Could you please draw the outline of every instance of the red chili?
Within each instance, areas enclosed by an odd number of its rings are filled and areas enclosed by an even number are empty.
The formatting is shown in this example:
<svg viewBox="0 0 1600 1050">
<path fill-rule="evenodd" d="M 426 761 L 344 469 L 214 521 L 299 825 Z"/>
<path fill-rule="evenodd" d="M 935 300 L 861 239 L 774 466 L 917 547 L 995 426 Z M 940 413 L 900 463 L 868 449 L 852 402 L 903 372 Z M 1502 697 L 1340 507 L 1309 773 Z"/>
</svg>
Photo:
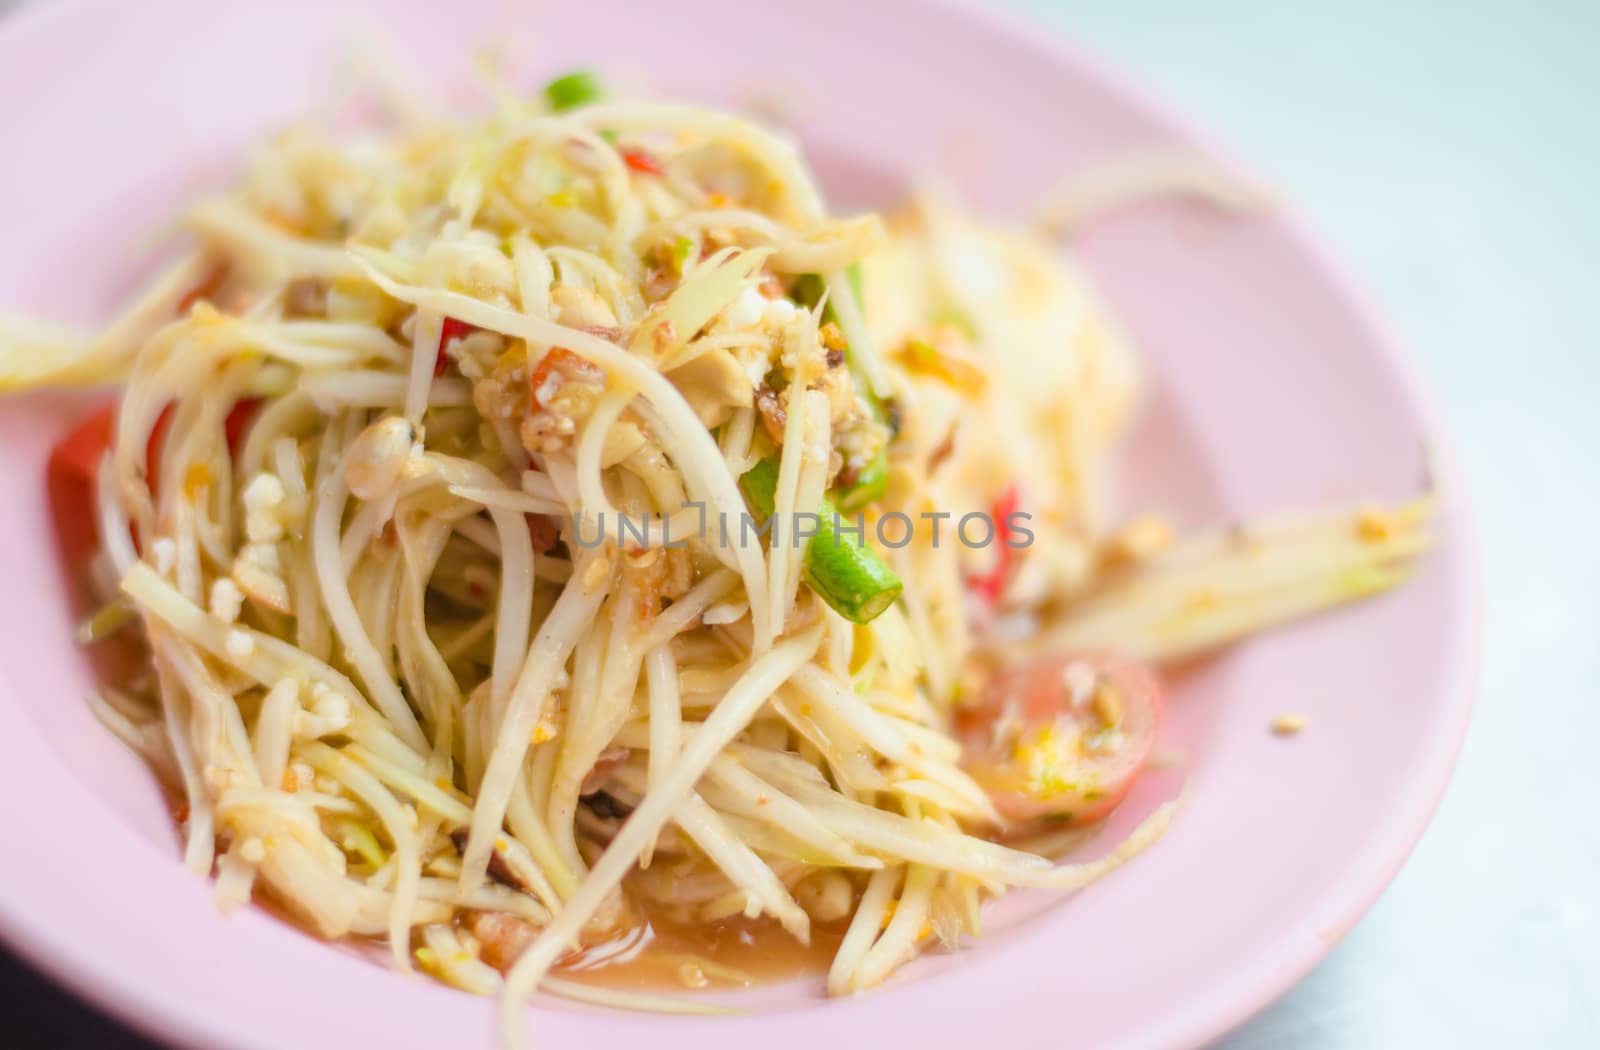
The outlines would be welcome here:
<svg viewBox="0 0 1600 1050">
<path fill-rule="evenodd" d="M 1009 524 L 1009 518 L 1019 510 L 1020 495 L 1016 486 L 1012 485 L 1006 488 L 990 507 L 990 514 L 995 533 L 994 541 L 995 557 L 993 565 L 987 573 L 971 578 L 970 583 L 974 591 L 983 597 L 989 606 L 997 604 L 1015 569 L 1016 551 L 1008 542 L 1014 531 Z"/>
<path fill-rule="evenodd" d="M 637 173 L 659 176 L 663 175 L 663 170 L 655 159 L 650 155 L 642 151 L 629 149 L 620 150 L 620 155 L 628 167 Z"/>
<path fill-rule="evenodd" d="M 449 343 L 455 339 L 464 338 L 478 330 L 476 326 L 452 317 L 446 317 L 442 324 L 433 378 L 440 378 L 446 371 L 450 363 L 445 351 Z"/>
</svg>

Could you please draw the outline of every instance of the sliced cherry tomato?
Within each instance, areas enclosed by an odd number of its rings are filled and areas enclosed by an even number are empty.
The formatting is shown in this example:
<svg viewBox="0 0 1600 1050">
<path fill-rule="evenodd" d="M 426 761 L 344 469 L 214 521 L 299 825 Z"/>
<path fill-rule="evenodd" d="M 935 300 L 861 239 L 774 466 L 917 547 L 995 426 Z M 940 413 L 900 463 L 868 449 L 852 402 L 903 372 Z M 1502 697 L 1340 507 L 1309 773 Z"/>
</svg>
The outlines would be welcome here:
<svg viewBox="0 0 1600 1050">
<path fill-rule="evenodd" d="M 96 479 L 100 464 L 111 446 L 115 430 L 115 404 L 108 404 L 84 420 L 55 445 L 51 453 L 47 473 L 53 506 L 59 511 L 65 507 L 72 512 L 57 525 L 65 548 L 93 550 L 94 542 L 91 509 L 96 498 Z M 235 404 L 224 422 L 229 454 L 236 457 L 261 403 L 259 398 L 246 398 Z M 146 474 L 153 492 L 157 481 L 157 472 L 174 409 L 170 404 L 163 410 L 151 432 L 146 449 Z M 133 537 L 136 547 L 139 541 L 135 530 Z"/>
<path fill-rule="evenodd" d="M 1018 826 L 1046 822 L 1083 824 L 1101 819 L 1117 806 L 1148 763 L 1162 715 L 1163 697 L 1159 682 L 1144 665 L 1113 656 L 1061 654 L 1001 672 L 992 679 L 981 703 L 960 713 L 956 724 L 966 770 L 987 790 L 999 814 Z"/>
<path fill-rule="evenodd" d="M 115 405 L 107 405 L 86 419 L 60 441 L 52 451 L 51 462 L 53 467 L 66 469 L 78 475 L 92 480 L 96 476 L 100 462 L 108 450 L 114 437 L 115 425 Z M 158 418 L 147 443 L 147 473 L 153 475 L 163 448 L 173 409 L 170 404 Z"/>
<path fill-rule="evenodd" d="M 115 405 L 107 405 L 87 418 L 57 443 L 51 454 L 52 469 L 64 470 L 92 481 L 96 475 L 101 460 L 112 443 L 115 426 Z M 247 398 L 238 401 L 225 419 L 225 432 L 230 455 L 237 456 L 261 403 L 259 398 Z M 146 471 L 153 487 L 175 407 L 169 404 L 161 413 L 151 431 L 146 448 Z"/>
<path fill-rule="evenodd" d="M 87 418 L 58 442 L 51 452 L 50 469 L 62 471 L 87 480 L 94 480 L 101 460 L 111 443 L 114 429 L 114 406 L 109 404 Z"/>
<path fill-rule="evenodd" d="M 96 499 L 95 473 L 99 462 L 109 444 L 113 422 L 111 408 L 107 407 L 84 421 L 53 448 L 46 469 L 46 493 L 65 580 L 78 583 L 84 580 L 84 567 L 89 564 L 97 548 Z M 87 613 L 92 605 L 80 591 L 73 597 L 86 599 L 74 603 L 77 611 Z"/>
<path fill-rule="evenodd" d="M 622 149 L 620 154 L 625 163 L 629 168 L 638 173 L 659 176 L 663 175 L 663 170 L 655 159 L 648 153 L 633 149 Z"/>
<path fill-rule="evenodd" d="M 108 404 L 85 419 L 53 447 L 47 467 L 47 489 L 61 552 L 69 565 L 76 567 L 85 564 L 97 546 L 95 511 L 97 496 L 97 474 L 99 466 L 113 439 L 115 427 L 115 405 Z M 137 536 L 129 529 L 137 546 Z"/>
</svg>

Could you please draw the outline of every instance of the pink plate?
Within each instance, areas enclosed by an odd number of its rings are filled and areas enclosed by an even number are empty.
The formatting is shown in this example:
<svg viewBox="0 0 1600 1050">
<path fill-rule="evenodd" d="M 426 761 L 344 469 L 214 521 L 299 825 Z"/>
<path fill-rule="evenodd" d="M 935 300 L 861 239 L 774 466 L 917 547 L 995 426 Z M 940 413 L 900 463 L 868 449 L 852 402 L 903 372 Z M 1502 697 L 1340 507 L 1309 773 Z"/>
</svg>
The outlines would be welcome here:
<svg viewBox="0 0 1600 1050">
<path fill-rule="evenodd" d="M 1131 457 L 1130 499 L 1200 525 L 1277 508 L 1415 494 L 1428 476 L 1440 483 L 1439 545 L 1401 592 L 1250 643 L 1184 678 L 1166 743 L 1184 755 L 1179 769 L 1141 785 L 1116 820 L 1125 828 L 1187 780 L 1191 800 L 1167 838 L 1140 860 L 1070 901 L 1018 894 L 989 911 L 989 936 L 960 954 L 926 959 L 877 994 L 827 1003 L 810 984 L 764 990 L 736 1018 L 688 1019 L 605 1014 L 547 1002 L 529 1019 L 543 1046 L 851 1048 L 889 1037 L 920 1046 L 1166 1047 L 1202 1043 L 1239 1022 L 1299 978 L 1359 917 L 1404 860 L 1444 787 L 1470 713 L 1478 640 L 1478 586 L 1465 495 L 1432 414 L 1392 341 L 1290 218 L 1225 218 L 1190 205 L 1140 207 L 1097 223 L 1082 245 L 1088 265 L 1146 354 L 1155 388 Z M 824 0 L 758 5 L 735 0 L 675 0 L 671 4 L 454 2 L 345 3 L 157 4 L 49 0 L 0 22 L 0 142 L 0 304 L 80 322 L 99 320 L 140 272 L 139 254 L 187 192 L 226 173 L 252 139 L 314 103 L 355 41 L 382 34 L 404 67 L 459 85 L 471 44 L 514 41 L 526 81 L 581 63 L 702 100 L 779 97 L 839 200 L 883 199 L 910 173 L 942 171 L 989 210 L 1018 213 L 1064 170 L 1137 147 L 1197 144 L 1192 134 L 1072 52 L 943 2 Z M 487 1003 L 322 945 L 255 909 L 221 918 L 206 884 L 182 870 L 170 819 L 145 769 L 94 722 L 81 699 L 91 681 L 77 652 L 43 497 L 45 451 L 81 402 L 37 397 L 4 402 L 0 535 L 6 581 L 0 599 L 0 783 L 8 834 L 0 855 L 0 931 L 9 945 L 65 983 L 158 1039 L 198 1046 L 330 1048 L 492 1046 L 494 1014 Z M 1309 713 L 1310 728 L 1292 740 L 1273 738 L 1266 725 L 1286 709 Z"/>
</svg>

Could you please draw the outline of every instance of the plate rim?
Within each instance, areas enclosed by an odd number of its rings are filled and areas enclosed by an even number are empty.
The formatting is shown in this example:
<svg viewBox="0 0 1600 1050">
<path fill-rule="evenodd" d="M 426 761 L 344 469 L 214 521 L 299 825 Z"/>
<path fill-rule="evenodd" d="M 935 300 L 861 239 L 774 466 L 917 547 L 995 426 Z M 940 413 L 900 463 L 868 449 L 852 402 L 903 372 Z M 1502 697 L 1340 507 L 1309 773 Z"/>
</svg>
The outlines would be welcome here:
<svg viewBox="0 0 1600 1050">
<path fill-rule="evenodd" d="M 1447 429 L 1402 340 L 1292 204 L 1274 216 L 1295 245 L 1371 335 L 1382 362 L 1420 422 L 1438 488 L 1443 493 L 1455 554 L 1450 569 L 1460 588 L 1459 636 L 1438 693 L 1450 718 L 1426 752 L 1427 763 L 1406 778 L 1406 805 L 1385 822 L 1383 846 L 1350 865 L 1322 910 L 1336 912 L 1339 935 L 1359 921 L 1398 874 L 1433 818 L 1457 764 L 1476 703 L 1484 626 L 1482 556 L 1469 488 Z M 0 936 L 7 948 L 72 994 L 149 1037 L 192 1045 L 263 1045 L 200 1008 L 148 991 L 164 983 L 132 976 L 138 971 L 101 961 L 94 952 L 51 937 L 51 928 L 0 887 Z M 1288 991 L 1335 947 L 1337 936 L 1297 942 L 1283 933 L 1273 938 L 1276 948 L 1214 983 L 1203 1004 L 1147 1025 L 1128 1046 L 1205 1045 L 1225 1035 Z M 989 29 L 1011 45 L 1046 53 L 1052 63 L 1071 67 L 1236 171 L 1253 171 L 1232 149 L 1115 67 L 1068 39 L 1061 28 L 1008 8 L 980 7 L 975 0 L 908 0 Z M 36 0 L 0 18 L 0 50 L 24 45 L 93 12 L 104 0 Z"/>
</svg>

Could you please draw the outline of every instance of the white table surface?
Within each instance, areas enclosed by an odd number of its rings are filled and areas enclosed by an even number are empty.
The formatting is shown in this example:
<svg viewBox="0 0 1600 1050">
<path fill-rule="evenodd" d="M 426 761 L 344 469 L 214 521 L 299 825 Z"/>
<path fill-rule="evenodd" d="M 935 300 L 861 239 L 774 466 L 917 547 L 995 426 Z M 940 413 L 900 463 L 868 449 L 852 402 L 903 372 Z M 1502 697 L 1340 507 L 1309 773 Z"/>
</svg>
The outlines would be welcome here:
<svg viewBox="0 0 1600 1050">
<path fill-rule="evenodd" d="M 1486 647 L 1477 715 L 1452 786 L 1411 861 L 1367 916 L 1305 981 L 1225 1041 L 1226 1050 L 1600 1046 L 1600 755 L 1600 649 L 1582 603 L 1600 599 L 1600 545 L 1588 538 L 1600 504 L 1590 469 L 1600 444 L 1600 8 L 1595 0 L 1502 0 L 1498 3 L 1347 0 L 1331 6 L 1243 0 L 999 0 L 1120 67 L 1235 149 L 1310 219 L 1407 342 L 1442 410 L 1472 485 L 1487 568 Z"/>
<path fill-rule="evenodd" d="M 1254 0 L 1003 0 L 1130 75 L 1234 149 L 1307 216 L 1406 341 L 1439 405 L 1471 485 L 1487 568 L 1486 646 L 1478 708 L 1456 775 L 1434 822 L 1400 875 L 1367 916 L 1307 979 L 1223 1044 L 1229 1049 L 1600 1047 L 1600 755 L 1600 645 L 1585 603 L 1600 599 L 1600 548 L 1591 537 L 1600 506 L 1593 475 L 1600 433 L 1600 5 L 1592 0 L 1474 3 L 1362 0 L 1320 5 Z"/>
</svg>

